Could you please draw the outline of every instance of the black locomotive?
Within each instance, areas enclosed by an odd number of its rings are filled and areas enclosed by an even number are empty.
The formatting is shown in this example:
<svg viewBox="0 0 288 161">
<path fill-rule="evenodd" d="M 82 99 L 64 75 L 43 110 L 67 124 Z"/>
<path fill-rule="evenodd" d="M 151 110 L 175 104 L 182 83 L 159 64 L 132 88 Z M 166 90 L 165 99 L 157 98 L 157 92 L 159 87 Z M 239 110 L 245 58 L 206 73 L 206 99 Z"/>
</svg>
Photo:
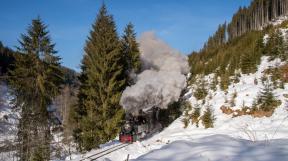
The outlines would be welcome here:
<svg viewBox="0 0 288 161">
<path fill-rule="evenodd" d="M 122 127 L 121 126 L 121 131 L 119 135 L 119 141 L 125 143 L 130 142 L 128 143 L 134 142 L 138 140 L 142 140 L 143 139 L 149 135 L 153 134 L 155 131 L 159 131 L 162 127 L 160 123 L 158 121 L 158 117 L 159 109 L 157 108 L 153 108 L 150 110 L 145 112 L 141 111 L 136 115 L 129 114 L 126 116 L 126 120 Z"/>
</svg>

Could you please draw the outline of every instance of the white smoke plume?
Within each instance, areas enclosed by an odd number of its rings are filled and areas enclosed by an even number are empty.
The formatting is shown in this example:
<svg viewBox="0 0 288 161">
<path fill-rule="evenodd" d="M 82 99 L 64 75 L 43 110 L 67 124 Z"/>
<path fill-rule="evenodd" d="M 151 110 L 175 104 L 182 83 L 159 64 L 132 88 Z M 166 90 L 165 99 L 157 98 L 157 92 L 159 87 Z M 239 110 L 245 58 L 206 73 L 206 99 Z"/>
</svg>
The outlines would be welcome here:
<svg viewBox="0 0 288 161">
<path fill-rule="evenodd" d="M 137 114 L 140 109 L 145 110 L 149 109 L 153 107 L 158 107 L 163 109 L 167 108 L 169 104 L 178 100 L 180 96 L 181 92 L 186 86 L 186 78 L 185 74 L 188 74 L 189 70 L 188 62 L 187 61 L 187 57 L 182 55 L 177 51 L 173 49 L 168 45 L 164 42 L 157 38 L 153 32 L 145 32 L 141 36 L 139 41 L 140 47 L 142 65 L 143 72 L 136 76 L 136 84 L 132 86 L 126 88 L 123 93 L 121 98 L 120 103 L 126 111 L 132 113 Z"/>
</svg>

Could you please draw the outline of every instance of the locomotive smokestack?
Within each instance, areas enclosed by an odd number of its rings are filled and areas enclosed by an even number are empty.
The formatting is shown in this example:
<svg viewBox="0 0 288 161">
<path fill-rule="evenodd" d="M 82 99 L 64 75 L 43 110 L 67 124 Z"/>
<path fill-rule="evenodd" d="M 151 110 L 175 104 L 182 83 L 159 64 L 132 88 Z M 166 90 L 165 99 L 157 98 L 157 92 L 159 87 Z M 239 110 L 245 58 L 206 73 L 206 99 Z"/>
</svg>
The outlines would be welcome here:
<svg viewBox="0 0 288 161">
<path fill-rule="evenodd" d="M 140 39 L 140 46 L 142 66 L 142 70 L 143 72 L 136 76 L 136 84 L 132 86 L 126 88 L 123 93 L 121 98 L 120 103 L 127 112 L 132 113 L 136 113 L 140 110 L 145 110 L 149 109 L 153 107 L 158 107 L 164 109 L 172 102 L 178 101 L 182 90 L 186 87 L 186 78 L 185 74 L 188 74 L 189 70 L 188 62 L 187 61 L 187 57 L 182 55 L 177 51 L 159 39 L 154 36 L 156 35 L 152 32 L 143 33 Z"/>
</svg>

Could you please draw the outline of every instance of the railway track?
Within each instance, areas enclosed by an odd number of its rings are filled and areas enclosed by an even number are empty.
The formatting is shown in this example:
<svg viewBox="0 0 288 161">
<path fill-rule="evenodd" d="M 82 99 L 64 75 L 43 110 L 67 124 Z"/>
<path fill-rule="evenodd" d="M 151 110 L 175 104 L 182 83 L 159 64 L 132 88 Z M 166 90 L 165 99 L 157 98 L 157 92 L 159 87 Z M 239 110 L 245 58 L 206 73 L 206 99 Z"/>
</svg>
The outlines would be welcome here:
<svg viewBox="0 0 288 161">
<path fill-rule="evenodd" d="M 119 143 L 121 144 L 118 144 L 112 147 L 96 153 L 81 159 L 81 160 L 78 161 L 94 161 L 109 154 L 125 147 L 131 144 L 123 143 Z"/>
</svg>

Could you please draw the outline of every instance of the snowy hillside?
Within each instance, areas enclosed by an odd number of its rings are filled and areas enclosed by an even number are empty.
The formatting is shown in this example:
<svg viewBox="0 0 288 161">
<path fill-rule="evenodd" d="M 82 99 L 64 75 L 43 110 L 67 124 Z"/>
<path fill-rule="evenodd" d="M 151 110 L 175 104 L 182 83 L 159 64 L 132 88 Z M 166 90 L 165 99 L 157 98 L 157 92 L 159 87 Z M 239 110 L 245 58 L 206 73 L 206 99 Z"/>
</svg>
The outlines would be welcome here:
<svg viewBox="0 0 288 161">
<path fill-rule="evenodd" d="M 238 83 L 230 84 L 227 92 L 221 91 L 219 86 L 216 91 L 210 90 L 202 107 L 209 106 L 213 109 L 216 120 L 213 128 L 205 129 L 200 122 L 198 129 L 195 125 L 190 124 L 187 128 L 183 128 L 184 126 L 182 120 L 183 116 L 174 121 L 171 125 L 160 133 L 144 141 L 135 143 L 101 158 L 103 160 L 122 161 L 126 159 L 129 153 L 129 159 L 143 160 L 147 161 L 154 160 L 201 160 L 272 160 L 283 160 L 288 159 L 288 154 L 287 150 L 288 144 L 288 113 L 287 104 L 288 84 L 286 84 L 284 89 L 277 88 L 273 91 L 275 96 L 282 102 L 271 117 L 267 117 L 255 118 L 249 115 L 245 115 L 233 118 L 233 114 L 227 115 L 222 112 L 221 106 L 229 105 L 229 101 L 234 93 L 237 92 L 234 109 L 239 109 L 244 106 L 251 106 L 254 99 L 263 87 L 261 80 L 266 69 L 279 66 L 284 63 L 277 59 L 269 62 L 267 57 L 263 57 L 256 73 L 247 75 L 240 75 Z M 117 144 L 117 141 L 103 145 L 102 149 L 92 151 L 84 155 L 77 155 L 71 157 L 77 160 L 83 157 L 93 154 Z M 202 100 L 197 101 L 193 94 L 194 87 L 192 85 L 189 92 L 185 96 L 194 107 L 197 104 L 202 104 Z M 213 75 L 209 75 L 204 78 L 207 82 L 211 82 Z M 255 85 L 255 78 L 259 83 Z M 179 154 L 185 154 L 181 158 Z"/>
</svg>

